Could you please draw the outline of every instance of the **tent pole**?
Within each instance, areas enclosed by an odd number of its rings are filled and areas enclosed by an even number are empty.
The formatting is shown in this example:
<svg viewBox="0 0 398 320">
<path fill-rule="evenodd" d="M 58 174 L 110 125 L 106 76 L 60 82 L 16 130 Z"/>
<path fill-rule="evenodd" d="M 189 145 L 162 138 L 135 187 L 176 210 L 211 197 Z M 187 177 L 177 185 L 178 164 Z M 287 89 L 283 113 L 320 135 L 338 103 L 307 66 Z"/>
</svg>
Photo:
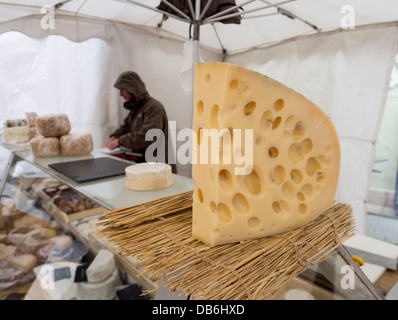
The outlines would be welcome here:
<svg viewBox="0 0 398 320">
<path fill-rule="evenodd" d="M 195 65 L 198 61 L 199 63 L 199 50 L 200 28 L 200 20 L 199 22 L 200 14 L 200 9 L 201 1 L 199 0 L 195 0 L 195 16 L 193 20 L 193 46 L 192 69 L 192 95 L 191 102 L 192 100 L 191 109 L 191 114 L 190 112 L 191 120 L 191 129 L 193 129 L 193 124 L 194 104 L 194 91 Z M 189 168 L 189 176 L 192 177 L 192 163 Z"/>
</svg>

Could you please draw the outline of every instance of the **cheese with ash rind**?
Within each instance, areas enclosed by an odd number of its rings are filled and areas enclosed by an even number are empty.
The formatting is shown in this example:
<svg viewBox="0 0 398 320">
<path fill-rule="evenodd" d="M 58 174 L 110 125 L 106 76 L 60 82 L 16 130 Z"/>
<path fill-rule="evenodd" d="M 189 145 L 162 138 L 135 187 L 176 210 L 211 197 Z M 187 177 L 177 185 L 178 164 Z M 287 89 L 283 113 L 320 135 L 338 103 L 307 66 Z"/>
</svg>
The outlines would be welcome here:
<svg viewBox="0 0 398 320">
<path fill-rule="evenodd" d="M 36 117 L 36 126 L 38 131 L 42 136 L 47 137 L 57 137 L 68 134 L 71 130 L 71 124 L 69 119 L 66 114 L 61 113 L 59 114 L 49 114 Z"/>
<path fill-rule="evenodd" d="M 93 150 L 93 141 L 91 133 L 72 133 L 70 134 L 64 135 L 60 137 L 60 149 L 62 154 L 68 156 L 79 156 L 86 155 L 90 154 Z"/>
<path fill-rule="evenodd" d="M 146 163 L 142 163 L 129 166 L 124 170 L 126 175 L 125 179 L 127 188 L 133 190 L 153 190 L 162 189 L 170 186 L 173 182 L 173 178 L 172 169 L 169 164 L 161 163 L 150 162 Z"/>
<path fill-rule="evenodd" d="M 31 136 L 30 130 L 28 126 L 20 126 L 16 127 L 11 127 L 5 128 L 3 134 L 5 143 L 14 143 L 16 144 L 28 142 L 30 140 Z"/>
<path fill-rule="evenodd" d="M 108 250 L 104 249 L 100 249 L 97 254 L 95 258 L 86 270 L 87 280 L 90 283 L 95 283 L 103 281 L 110 276 L 113 271 L 115 267 L 115 261 L 114 254 Z"/>
<path fill-rule="evenodd" d="M 55 137 L 38 137 L 31 140 L 30 143 L 31 148 L 32 152 L 35 157 L 55 157 L 60 155 L 60 151 L 59 138 Z"/>
<path fill-rule="evenodd" d="M 333 204 L 337 187 L 340 165 L 340 149 L 338 135 L 330 118 L 317 106 L 300 94 L 280 83 L 256 72 L 228 63 L 196 63 L 195 74 L 193 130 L 196 134 L 193 162 L 194 195 L 193 200 L 193 237 L 211 246 L 253 239 L 280 233 L 303 226 L 316 218 Z"/>
</svg>

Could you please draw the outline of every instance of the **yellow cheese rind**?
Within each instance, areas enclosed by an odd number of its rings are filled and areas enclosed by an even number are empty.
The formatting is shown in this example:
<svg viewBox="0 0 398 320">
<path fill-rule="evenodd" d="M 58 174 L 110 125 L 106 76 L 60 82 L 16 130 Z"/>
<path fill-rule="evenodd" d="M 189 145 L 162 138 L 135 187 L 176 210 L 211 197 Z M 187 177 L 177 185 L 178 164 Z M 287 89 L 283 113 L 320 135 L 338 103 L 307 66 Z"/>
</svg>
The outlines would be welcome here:
<svg viewBox="0 0 398 320">
<path fill-rule="evenodd" d="M 333 204 L 337 186 L 340 164 L 340 148 L 337 133 L 329 117 L 313 103 L 298 93 L 274 80 L 253 71 L 226 63 L 203 63 L 196 65 L 195 74 L 193 130 L 198 134 L 197 148 L 193 166 L 194 194 L 193 205 L 193 237 L 211 246 L 262 237 L 287 231 L 304 225 L 313 220 Z M 205 129 L 215 129 L 219 132 L 223 129 L 228 129 L 232 134 L 231 151 L 222 148 L 229 144 L 227 140 L 218 146 L 220 160 L 217 164 L 211 161 L 211 156 L 207 155 L 208 163 L 203 163 L 201 155 L 211 152 L 210 142 L 207 149 L 202 149 Z M 233 156 L 240 151 L 234 138 L 236 129 L 242 130 L 241 149 L 241 156 L 251 151 L 243 137 L 246 137 L 245 129 L 252 129 L 252 164 L 248 161 L 242 164 Z M 242 169 L 246 163 L 248 175 L 237 174 L 236 168 Z M 224 161 L 229 151 L 232 162 Z"/>
</svg>

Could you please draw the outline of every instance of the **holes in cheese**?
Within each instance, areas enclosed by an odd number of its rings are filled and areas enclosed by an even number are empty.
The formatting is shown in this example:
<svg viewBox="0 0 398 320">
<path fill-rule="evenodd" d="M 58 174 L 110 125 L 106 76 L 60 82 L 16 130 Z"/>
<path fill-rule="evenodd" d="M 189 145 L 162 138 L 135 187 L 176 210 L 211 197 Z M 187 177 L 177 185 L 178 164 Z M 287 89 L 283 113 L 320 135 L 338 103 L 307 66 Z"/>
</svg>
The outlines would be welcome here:
<svg viewBox="0 0 398 320">
<path fill-rule="evenodd" d="M 292 181 L 296 183 L 296 184 L 300 184 L 301 183 L 303 179 L 303 175 L 302 174 L 299 170 L 295 169 L 294 168 L 291 172 L 291 177 Z"/>
<path fill-rule="evenodd" d="M 238 193 L 233 196 L 232 201 L 233 208 L 239 213 L 241 214 L 245 214 L 249 212 L 250 208 L 249 202 L 248 202 L 246 197 L 241 193 Z"/>
<path fill-rule="evenodd" d="M 277 148 L 275 147 L 271 147 L 268 151 L 269 156 L 272 158 L 276 158 L 279 154 L 279 152 Z"/>
<path fill-rule="evenodd" d="M 203 101 L 199 101 L 197 105 L 197 113 L 200 117 L 202 115 L 204 106 L 203 103 Z"/>
<path fill-rule="evenodd" d="M 250 193 L 256 195 L 260 193 L 261 191 L 261 181 L 260 176 L 256 169 L 253 169 L 251 173 L 243 176 L 243 181 L 245 186 Z"/>
<path fill-rule="evenodd" d="M 320 109 L 306 98 L 289 88 L 271 79 L 253 71 L 227 63 L 202 63 L 196 65 L 195 74 L 194 103 L 196 110 L 193 121 L 193 130 L 197 133 L 196 150 L 193 172 L 196 194 L 193 200 L 193 237 L 211 246 L 265 236 L 286 231 L 306 224 L 330 207 L 333 203 L 336 190 L 340 165 L 340 147 L 336 131 L 329 117 Z M 206 129 L 213 129 L 219 132 L 218 140 L 201 133 Z M 219 155 L 218 162 L 210 161 L 213 155 L 207 153 L 214 151 Z M 210 160 L 206 164 L 200 162 L 200 158 Z M 212 145 L 215 141 L 219 143 L 215 149 Z"/>
<path fill-rule="evenodd" d="M 275 101 L 274 105 L 274 109 L 277 111 L 279 111 L 283 109 L 284 105 L 284 101 L 283 99 L 279 99 Z"/>
<path fill-rule="evenodd" d="M 218 177 L 218 181 L 220 186 L 227 192 L 232 190 L 233 184 L 232 176 L 230 172 L 227 170 L 223 169 L 219 172 Z"/>
<path fill-rule="evenodd" d="M 248 103 L 247 103 L 245 107 L 244 108 L 244 113 L 246 116 L 250 116 L 254 111 L 256 107 L 256 102 L 252 101 Z"/>
</svg>

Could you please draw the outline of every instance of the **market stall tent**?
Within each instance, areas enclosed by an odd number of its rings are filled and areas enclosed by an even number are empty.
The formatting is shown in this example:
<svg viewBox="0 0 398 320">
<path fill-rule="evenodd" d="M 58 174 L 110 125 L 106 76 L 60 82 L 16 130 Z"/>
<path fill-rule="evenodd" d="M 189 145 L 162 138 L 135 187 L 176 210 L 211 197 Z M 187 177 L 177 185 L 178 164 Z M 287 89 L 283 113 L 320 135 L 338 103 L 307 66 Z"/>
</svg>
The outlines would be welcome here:
<svg viewBox="0 0 398 320">
<path fill-rule="evenodd" d="M 226 61 L 246 67 L 267 75 L 299 92 L 315 103 L 331 117 L 339 135 L 342 152 L 340 179 L 336 200 L 351 204 L 354 208 L 358 233 L 366 232 L 366 202 L 374 155 L 374 147 L 383 111 L 394 58 L 398 48 L 398 3 L 393 0 L 374 1 L 354 0 L 349 2 L 342 0 L 236 1 L 231 11 L 202 18 L 198 13 L 195 0 L 179 2 L 188 4 L 187 18 L 176 10 L 172 13 L 159 10 L 157 6 L 173 1 L 137 0 L 124 1 L 108 0 L 72 0 L 66 1 L 40 0 L 0 1 L 0 71 L 1 123 L 7 119 L 23 117 L 24 112 L 34 111 L 39 114 L 65 112 L 71 117 L 72 131 L 88 131 L 93 134 L 95 146 L 100 148 L 109 134 L 122 120 L 125 114 L 121 106 L 122 101 L 113 87 L 114 80 L 122 71 L 133 70 L 142 76 L 151 95 L 163 102 L 174 130 L 171 135 L 176 154 L 181 144 L 178 133 L 185 128 L 190 128 L 192 119 L 192 65 L 198 61 Z M 190 175 L 189 164 L 177 163 L 179 174 Z M 222 23 L 223 16 L 241 17 L 239 23 Z"/>
</svg>

